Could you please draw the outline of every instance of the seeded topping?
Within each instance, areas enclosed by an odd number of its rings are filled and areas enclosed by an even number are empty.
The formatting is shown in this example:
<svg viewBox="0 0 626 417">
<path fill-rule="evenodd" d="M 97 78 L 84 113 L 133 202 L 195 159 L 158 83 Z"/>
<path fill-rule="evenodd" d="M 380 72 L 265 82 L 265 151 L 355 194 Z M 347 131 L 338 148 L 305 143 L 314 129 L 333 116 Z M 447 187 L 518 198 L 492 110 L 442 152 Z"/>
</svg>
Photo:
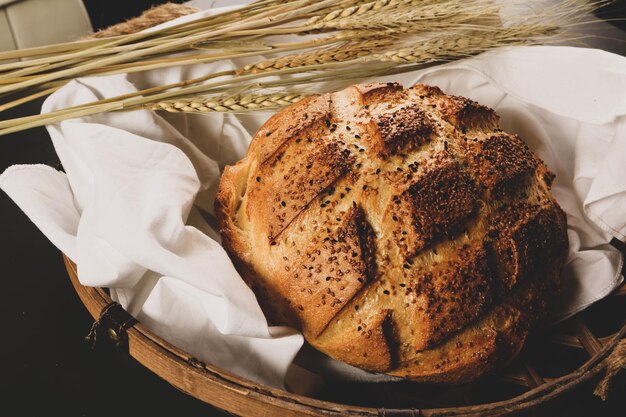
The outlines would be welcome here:
<svg viewBox="0 0 626 417">
<path fill-rule="evenodd" d="M 344 216 L 336 230 L 328 228 L 321 242 L 311 247 L 303 257 L 304 261 L 295 267 L 285 284 L 291 293 L 296 295 L 291 302 L 299 305 L 307 305 L 311 308 L 293 312 L 309 323 L 309 331 L 316 334 L 321 333 L 331 320 L 355 295 L 363 287 L 376 277 L 376 263 L 374 258 L 375 244 L 373 233 L 362 210 L 352 207 Z M 320 275 L 325 277 L 323 281 L 319 281 Z M 318 284 L 310 284 L 317 280 Z"/>
<path fill-rule="evenodd" d="M 390 113 L 384 113 L 374 119 L 383 139 L 385 147 L 392 153 L 397 153 L 401 150 L 407 152 L 419 149 L 420 146 L 429 141 L 434 130 L 434 123 L 425 111 L 422 110 L 420 105 L 416 104 L 410 104 L 399 108 Z"/>
<path fill-rule="evenodd" d="M 271 117 L 259 131 L 256 137 L 262 137 L 262 142 L 251 143 L 250 151 L 258 151 L 262 162 L 274 154 L 283 145 L 290 140 L 299 137 L 298 132 L 303 132 L 314 129 L 330 115 L 330 101 L 323 96 L 310 96 L 284 109 L 291 114 L 287 121 L 277 114 Z M 307 109 L 307 117 L 305 117 L 304 109 Z"/>
<path fill-rule="evenodd" d="M 491 239 L 487 244 L 489 249 L 501 283 L 502 291 L 507 291 L 514 287 L 519 281 L 527 279 L 532 272 L 560 254 L 567 245 L 565 222 L 565 215 L 559 206 L 552 202 L 548 202 L 542 206 L 526 204 L 520 204 L 503 206 L 491 220 L 487 236 Z"/>
<path fill-rule="evenodd" d="M 458 164 L 453 162 L 449 162 L 423 174 L 401 194 L 397 196 L 396 203 L 390 204 L 388 210 L 392 221 L 397 224 L 394 233 L 395 239 L 403 254 L 407 257 L 411 257 L 436 242 L 446 239 L 452 239 L 462 232 L 475 211 L 477 202 L 474 183 Z"/>
<path fill-rule="evenodd" d="M 471 141 L 467 145 L 467 159 L 475 174 L 478 183 L 483 191 L 485 199 L 498 198 L 514 195 L 524 189 L 539 164 L 538 160 L 520 138 L 516 136 L 497 134 L 475 142 Z"/>
<path fill-rule="evenodd" d="M 472 130 L 478 128 L 490 131 L 497 128 L 498 121 L 498 117 L 492 109 L 481 105 L 469 99 L 462 97 L 449 95 L 448 97 L 444 95 L 433 105 L 441 114 L 444 119 L 453 125 L 464 131 Z"/>
<path fill-rule="evenodd" d="M 293 326 L 301 331 L 309 343 L 326 354 L 367 370 L 434 382 L 459 382 L 476 378 L 520 350 L 532 324 L 546 313 L 558 285 L 559 270 L 567 250 L 566 218 L 548 191 L 553 175 L 519 138 L 500 130 L 496 112 L 468 99 L 444 94 L 438 87 L 417 85 L 405 90 L 397 83 L 370 83 L 307 99 L 276 114 L 258 131 L 244 160 L 224 172 L 216 207 L 224 244 L 272 324 Z"/>
<path fill-rule="evenodd" d="M 353 160 L 349 151 L 340 142 L 326 142 L 321 145 L 311 145 L 303 142 L 287 146 L 282 151 L 262 164 L 259 169 L 260 177 L 265 178 L 264 186 L 253 190 L 253 194 L 258 193 L 267 201 L 274 201 L 275 205 L 264 205 L 262 210 L 259 214 L 266 219 L 269 230 L 268 240 L 272 241 L 277 238 L 284 229 L 309 205 L 311 201 L 324 192 L 335 181 L 348 171 Z M 315 175 L 311 178 L 310 171 L 314 171 Z M 329 203 L 322 203 L 324 206 Z"/>
</svg>

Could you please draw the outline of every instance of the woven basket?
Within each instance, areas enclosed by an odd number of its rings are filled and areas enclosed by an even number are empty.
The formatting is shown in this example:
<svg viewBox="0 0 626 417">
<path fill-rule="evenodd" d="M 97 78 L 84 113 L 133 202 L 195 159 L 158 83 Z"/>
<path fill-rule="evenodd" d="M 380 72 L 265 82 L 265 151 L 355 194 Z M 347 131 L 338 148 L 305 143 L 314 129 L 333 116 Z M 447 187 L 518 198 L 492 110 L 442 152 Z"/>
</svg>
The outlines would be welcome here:
<svg viewBox="0 0 626 417">
<path fill-rule="evenodd" d="M 626 363 L 626 284 L 593 308 L 592 314 L 579 314 L 531 340 L 517 359 L 500 372 L 480 381 L 456 387 L 420 384 L 409 382 L 379 384 L 345 383 L 330 386 L 320 393 L 320 399 L 302 396 L 259 384 L 232 374 L 218 367 L 204 363 L 158 337 L 139 322 L 123 318 L 126 313 L 117 311 L 117 319 L 108 317 L 111 306 L 115 304 L 104 289 L 81 286 L 77 277 L 76 266 L 69 258 L 64 257 L 67 270 L 79 297 L 105 333 L 118 343 L 122 337 L 129 354 L 146 367 L 180 390 L 220 409 L 245 417 L 266 416 L 382 416 L 390 417 L 411 416 L 499 416 L 526 411 L 544 405 L 588 381 L 601 375 L 606 376 L 598 386 L 600 395 L 606 395 L 609 381 Z M 596 337 L 596 331 L 605 335 Z M 617 319 L 614 312 L 621 314 Z"/>
<path fill-rule="evenodd" d="M 297 395 L 247 380 L 213 365 L 204 363 L 160 338 L 134 319 L 112 300 L 104 289 L 83 286 L 79 283 L 75 264 L 64 255 L 65 264 L 72 282 L 80 298 L 96 321 L 91 331 L 106 334 L 139 362 L 178 389 L 217 408 L 245 417 L 265 416 L 377 416 L 390 417 L 413 416 L 499 416 L 522 413 L 545 406 L 593 380 L 602 379 L 595 392 L 605 399 L 609 391 L 609 383 L 626 364 L 626 284 L 595 306 L 532 338 L 517 359 L 500 372 L 479 381 L 461 386 L 430 385 L 406 382 L 380 384 L 352 383 L 331 383 L 315 398 Z M 196 10 L 177 4 L 169 4 L 149 10 L 139 17 L 90 36 L 105 37 L 126 33 L 132 33 Z M 623 244 L 616 242 L 618 249 L 626 252 Z"/>
</svg>

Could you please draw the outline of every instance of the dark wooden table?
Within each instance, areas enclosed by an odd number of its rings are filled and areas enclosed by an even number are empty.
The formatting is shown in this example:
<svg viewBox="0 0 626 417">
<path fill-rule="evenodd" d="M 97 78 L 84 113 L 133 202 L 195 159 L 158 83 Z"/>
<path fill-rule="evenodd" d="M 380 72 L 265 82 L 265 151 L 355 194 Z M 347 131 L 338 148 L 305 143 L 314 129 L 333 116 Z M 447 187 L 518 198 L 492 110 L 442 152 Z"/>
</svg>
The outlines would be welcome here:
<svg viewBox="0 0 626 417">
<path fill-rule="evenodd" d="M 64 268 L 60 253 L 41 233 L 4 193 L 0 193 L 0 269 L 2 273 L 0 356 L 3 360 L 0 373 L 0 411 L 5 416 L 29 416 L 58 415 L 66 417 L 81 416 L 219 416 L 221 412 L 178 391 L 124 354 L 104 346 L 91 350 L 83 340 L 93 321 L 74 292 Z M 0 171 L 15 163 L 44 163 L 56 167 L 58 160 L 44 128 L 40 128 L 0 137 Z M 564 406 L 561 416 L 626 416 L 626 392 L 605 403 L 590 395 L 582 395 Z M 119 1 L 103 2 L 85 0 L 95 26 L 106 26 L 131 16 L 159 1 Z M 0 114 L 0 120 L 38 112 L 41 105 L 40 101 Z M 602 16 L 624 18 L 624 1 L 619 1 Z M 615 23 L 624 28 L 624 21 Z"/>
</svg>

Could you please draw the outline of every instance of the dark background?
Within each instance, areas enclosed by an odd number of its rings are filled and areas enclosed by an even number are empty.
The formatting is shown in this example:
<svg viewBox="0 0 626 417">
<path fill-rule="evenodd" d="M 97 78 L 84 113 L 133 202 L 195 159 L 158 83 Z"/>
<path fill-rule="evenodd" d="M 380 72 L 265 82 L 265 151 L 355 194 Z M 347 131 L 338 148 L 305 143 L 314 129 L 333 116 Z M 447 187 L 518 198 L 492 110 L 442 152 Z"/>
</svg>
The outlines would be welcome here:
<svg viewBox="0 0 626 417">
<path fill-rule="evenodd" d="M 224 415 L 211 407 L 180 392 L 140 365 L 130 357 L 105 346 L 91 350 L 83 340 L 93 321 L 73 290 L 62 262 L 60 253 L 39 231 L 4 193 L 0 193 L 0 270 L 2 274 L 2 293 L 0 303 L 0 356 L 2 360 L 0 378 L 0 414 L 10 416 L 60 415 L 65 416 L 166 416 L 211 416 Z M 0 138 L 0 172 L 14 163 L 42 163 L 56 167 L 58 160 L 44 128 L 38 128 Z M 139 14 L 148 7 L 161 1 L 119 0 L 111 1 L 85 0 L 94 28 L 102 28 Z M 623 416 L 626 408 L 626 393 L 618 391 L 611 401 L 604 404 L 590 394 L 589 390 L 569 402 L 557 415 L 580 416 Z M 38 113 L 42 100 L 2 113 L 2 119 Z M 619 1 L 600 14 L 605 17 L 624 17 L 624 1 Z M 624 20 L 614 23 L 625 30 Z"/>
</svg>

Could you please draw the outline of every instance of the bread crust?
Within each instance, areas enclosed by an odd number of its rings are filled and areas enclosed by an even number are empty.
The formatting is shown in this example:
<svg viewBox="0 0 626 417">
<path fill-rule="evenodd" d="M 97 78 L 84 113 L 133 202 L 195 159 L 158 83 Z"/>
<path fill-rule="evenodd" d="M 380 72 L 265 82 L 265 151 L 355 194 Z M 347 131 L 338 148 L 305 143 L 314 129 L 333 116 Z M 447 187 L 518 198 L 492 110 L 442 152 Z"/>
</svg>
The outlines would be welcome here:
<svg viewBox="0 0 626 417">
<path fill-rule="evenodd" d="M 379 84 L 356 85 L 338 92 L 307 98 L 273 115 L 256 134 L 244 159 L 224 171 L 216 199 L 216 211 L 225 248 L 271 322 L 299 328 L 309 343 L 326 354 L 360 368 L 420 381 L 458 383 L 472 380 L 507 362 L 519 352 L 531 328 L 547 311 L 560 286 L 560 272 L 568 247 L 565 216 L 549 191 L 554 176 L 518 137 L 501 131 L 495 111 L 465 98 L 447 95 L 434 86 L 418 85 L 405 89 L 397 83 Z"/>
</svg>

